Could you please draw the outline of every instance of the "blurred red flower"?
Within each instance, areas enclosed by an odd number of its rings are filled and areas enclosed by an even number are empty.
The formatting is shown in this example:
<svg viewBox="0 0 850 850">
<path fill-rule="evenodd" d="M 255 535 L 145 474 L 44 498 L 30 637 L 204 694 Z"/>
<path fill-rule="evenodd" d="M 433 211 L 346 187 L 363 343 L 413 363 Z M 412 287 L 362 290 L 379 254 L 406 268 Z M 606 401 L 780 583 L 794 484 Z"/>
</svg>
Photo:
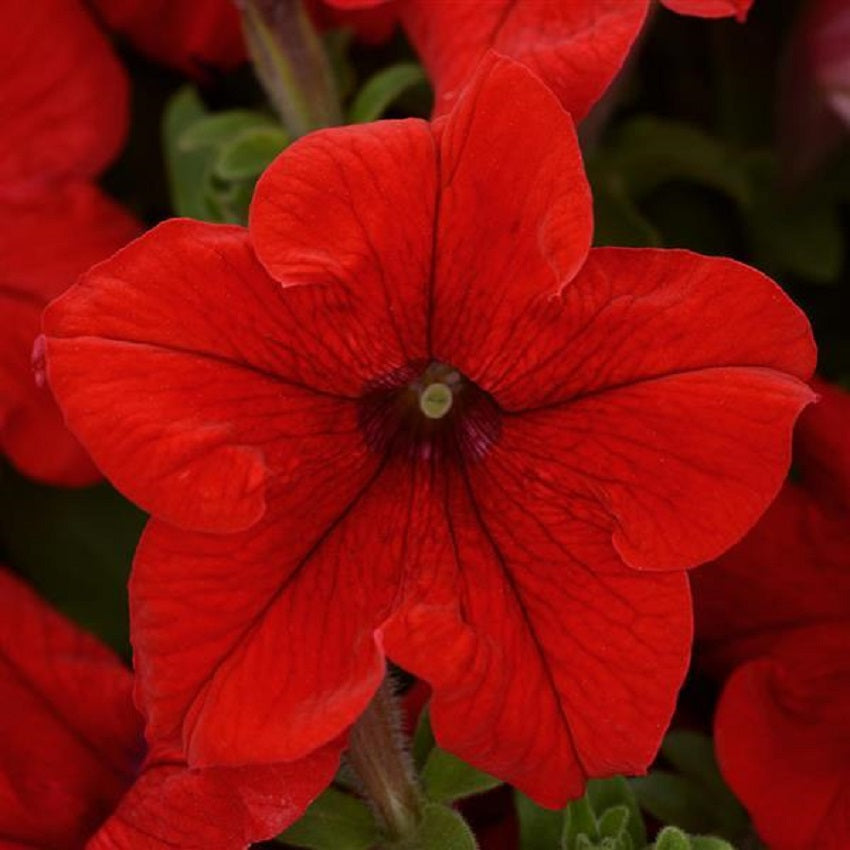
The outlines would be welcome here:
<svg viewBox="0 0 850 850">
<path fill-rule="evenodd" d="M 248 59 L 237 3 L 232 0 L 93 0 L 107 26 L 128 38 L 138 51 L 153 60 L 173 67 L 189 75 L 204 78 L 212 69 L 231 70 Z M 346 11 L 322 0 L 306 0 L 307 7 L 316 24 L 323 29 L 334 27 L 351 27 L 360 39 L 369 42 L 380 42 L 389 37 L 395 26 L 395 13 L 390 9 L 356 9 Z"/>
<path fill-rule="evenodd" d="M 717 755 L 726 780 L 748 808 L 762 838 L 775 850 L 843 850 L 850 845 L 850 797 L 847 768 L 850 757 L 850 394 L 823 382 L 815 383 L 822 400 L 804 411 L 795 435 L 794 474 L 768 512 L 744 540 L 715 563 L 692 573 L 700 664 L 719 675 L 736 667 L 723 690 L 715 721 Z"/>
<path fill-rule="evenodd" d="M 307 805 L 333 778 L 340 747 L 332 745 L 296 764 L 188 771 L 178 756 L 154 749 L 145 756 L 141 720 L 132 703 L 132 675 L 106 647 L 59 615 L 4 569 L 0 569 L 0 833 L 3 847 L 54 850 L 165 850 L 171 848 L 215 847 L 219 850 L 241 850 L 252 842 L 273 837 L 302 814 Z"/>
<path fill-rule="evenodd" d="M 433 686 L 431 714 L 437 740 L 447 749 L 554 807 L 581 793 L 586 777 L 645 770 L 669 719 L 689 658 L 691 611 L 685 569 L 717 556 L 751 527 L 779 487 L 788 465 L 792 424 L 812 395 L 805 385 L 816 356 L 806 319 L 768 278 L 736 262 L 678 251 L 591 249 L 591 204 L 572 122 L 546 87 L 517 63 L 491 58 L 445 120 L 385 122 L 314 132 L 287 149 L 262 177 L 252 204 L 250 229 L 168 221 L 94 270 L 45 314 L 48 372 L 69 422 L 116 485 L 153 514 L 138 551 L 130 588 L 141 695 L 154 731 L 197 766 L 296 759 L 340 734 L 363 710 L 384 676 L 385 654 Z"/>
<path fill-rule="evenodd" d="M 728 783 L 749 810 L 761 839 L 773 850 L 846 850 L 850 845 L 850 657 L 850 618 L 843 621 L 786 631 L 777 636 L 768 653 L 739 667 L 731 676 L 722 694 L 715 721 L 715 737 L 719 763 Z M 844 564 L 850 573 L 850 560 Z"/>
<path fill-rule="evenodd" d="M 21 471 L 53 483 L 72 485 L 94 482 L 100 476 L 65 426 L 48 390 L 35 385 L 31 364 L 32 345 L 39 331 L 41 310 L 48 301 L 66 289 L 78 275 L 128 241 L 139 229 L 134 219 L 89 182 L 109 163 L 123 143 L 127 120 L 127 81 L 108 44 L 76 0 L 14 0 L 4 6 L 4 25 L 0 33 L 0 51 L 4 57 L 0 73 L 0 312 L 5 319 L 0 350 L 0 448 Z"/>
</svg>

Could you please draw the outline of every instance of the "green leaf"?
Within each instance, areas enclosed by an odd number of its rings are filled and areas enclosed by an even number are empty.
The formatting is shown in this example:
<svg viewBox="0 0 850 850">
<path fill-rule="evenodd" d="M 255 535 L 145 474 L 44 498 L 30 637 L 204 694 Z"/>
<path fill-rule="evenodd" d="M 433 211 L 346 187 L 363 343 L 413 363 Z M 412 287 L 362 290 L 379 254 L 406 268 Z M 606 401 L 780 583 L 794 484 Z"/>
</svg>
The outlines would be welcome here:
<svg viewBox="0 0 850 850">
<path fill-rule="evenodd" d="M 598 831 L 596 817 L 586 796 L 570 803 L 566 809 L 563 830 L 559 846 L 567 850 L 579 850 L 581 844 L 580 839 L 588 839 L 595 843 L 600 839 Z"/>
<path fill-rule="evenodd" d="M 655 850 L 691 850 L 691 842 L 687 835 L 680 830 L 674 827 L 665 827 L 658 835 L 654 846 Z"/>
<path fill-rule="evenodd" d="M 749 203 L 752 195 L 750 179 L 736 152 L 721 142 L 689 124 L 642 115 L 623 126 L 613 147 L 606 154 L 614 170 L 621 175 L 630 197 L 637 198 L 647 194 L 662 184 L 671 181 L 684 181 L 698 183 L 726 194 L 741 204 Z"/>
<path fill-rule="evenodd" d="M 500 785 L 501 781 L 472 767 L 457 757 L 435 746 L 427 758 L 421 777 L 426 795 L 434 801 L 446 803 L 487 791 Z"/>
<path fill-rule="evenodd" d="M 289 137 L 280 126 L 247 129 L 219 148 L 214 165 L 215 175 L 223 180 L 245 180 L 258 177 L 289 142 Z"/>
<path fill-rule="evenodd" d="M 520 847 L 524 850 L 556 850 L 561 847 L 562 836 L 564 831 L 565 817 L 563 810 L 556 811 L 548 810 L 538 806 L 523 794 L 515 791 L 515 803 L 519 822 L 520 834 Z"/>
<path fill-rule="evenodd" d="M 416 63 L 399 63 L 384 69 L 370 78 L 358 93 L 349 110 L 349 123 L 360 123 L 373 121 L 381 117 L 390 105 L 409 89 L 427 82 L 427 78 L 421 66 Z"/>
<path fill-rule="evenodd" d="M 628 816 L 625 822 L 625 828 L 635 848 L 640 848 L 644 846 L 647 840 L 645 827 L 635 794 L 629 782 L 623 776 L 616 776 L 606 779 L 598 779 L 589 781 L 587 789 L 587 796 L 594 811 L 600 815 L 600 831 L 603 836 L 607 834 L 602 825 L 608 810 L 620 811 L 625 810 Z"/>
<path fill-rule="evenodd" d="M 284 843 L 312 850 L 368 850 L 381 842 L 380 834 L 371 812 L 365 803 L 351 795 L 329 787 L 307 810 L 302 818 L 286 830 L 278 840 Z"/>
<path fill-rule="evenodd" d="M 211 184 L 211 167 L 213 152 L 208 149 L 185 149 L 180 145 L 181 134 L 208 114 L 194 86 L 188 85 L 181 88 L 170 100 L 165 110 L 162 129 L 164 153 L 169 181 L 172 208 L 175 214 L 210 221 L 218 220 L 215 208 L 210 200 Z"/>
<path fill-rule="evenodd" d="M 135 548 L 145 521 L 145 515 L 106 484 L 80 489 L 60 489 L 37 484 L 0 465 L 0 545 L 11 563 L 49 601 L 74 620 L 126 656 L 129 652 L 126 582 Z"/>
<path fill-rule="evenodd" d="M 205 114 L 186 126 L 179 136 L 178 144 L 181 151 L 192 151 L 210 147 L 215 148 L 231 142 L 248 130 L 263 129 L 280 129 L 273 119 L 264 113 L 248 110 L 232 110 L 211 114 Z"/>
<path fill-rule="evenodd" d="M 733 846 L 724 840 L 709 836 L 690 836 L 676 827 L 668 826 L 661 830 L 656 838 L 656 842 L 652 847 L 656 850 L 734 850 Z"/>
<path fill-rule="evenodd" d="M 711 740 L 706 735 L 678 730 L 668 733 L 662 745 L 662 756 L 678 773 L 660 769 L 653 770 L 648 776 L 630 780 L 641 807 L 662 823 L 674 825 L 691 833 L 716 833 L 732 840 L 746 831 L 749 822 L 746 812 L 725 783 L 717 765 Z"/>
<path fill-rule="evenodd" d="M 460 815 L 451 808 L 435 803 L 429 803 L 424 808 L 414 846 L 417 850 L 476 850 L 477 846 L 473 833 Z"/>
<path fill-rule="evenodd" d="M 424 768 L 431 751 L 435 748 L 436 743 L 430 723 L 429 710 L 427 705 L 421 711 L 413 738 L 412 749 L 412 753 L 415 769 L 420 774 Z"/>
<path fill-rule="evenodd" d="M 798 195 L 786 196 L 779 190 L 777 161 L 772 154 L 761 154 L 750 159 L 750 169 L 757 188 L 755 200 L 748 210 L 747 220 L 757 264 L 773 274 L 791 273 L 805 278 L 814 283 L 833 283 L 839 278 L 844 260 L 844 236 L 838 206 L 828 186 L 814 185 Z"/>
<path fill-rule="evenodd" d="M 599 179 L 593 183 L 594 245 L 599 246 L 613 245 L 623 247 L 660 247 L 663 241 L 658 231 L 643 214 L 617 181 Z"/>
<path fill-rule="evenodd" d="M 691 836 L 691 850 L 736 850 L 728 841 L 712 836 Z"/>
</svg>

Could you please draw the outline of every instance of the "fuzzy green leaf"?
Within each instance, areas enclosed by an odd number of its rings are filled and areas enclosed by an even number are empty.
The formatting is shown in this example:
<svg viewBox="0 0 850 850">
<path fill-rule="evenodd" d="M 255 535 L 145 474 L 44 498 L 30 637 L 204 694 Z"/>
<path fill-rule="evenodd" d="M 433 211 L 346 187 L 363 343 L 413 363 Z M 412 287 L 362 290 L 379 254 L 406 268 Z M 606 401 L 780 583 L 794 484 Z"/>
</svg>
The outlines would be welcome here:
<svg viewBox="0 0 850 850">
<path fill-rule="evenodd" d="M 351 795 L 329 787 L 307 810 L 301 819 L 286 830 L 279 838 L 281 842 L 310 850 L 368 850 L 380 843 L 380 835 L 372 813 L 365 803 Z"/>
<path fill-rule="evenodd" d="M 487 791 L 501 784 L 499 780 L 474 768 L 455 756 L 435 746 L 429 754 L 422 772 L 421 777 L 426 795 L 434 801 L 446 803 Z"/>
<path fill-rule="evenodd" d="M 244 131 L 219 148 L 214 165 L 216 176 L 223 180 L 247 180 L 258 177 L 289 143 L 289 137 L 281 127 L 255 127 Z"/>
<path fill-rule="evenodd" d="M 424 807 L 419 827 L 414 844 L 417 850 L 477 850 L 477 845 L 473 833 L 460 815 L 451 808 L 431 802 Z"/>
</svg>

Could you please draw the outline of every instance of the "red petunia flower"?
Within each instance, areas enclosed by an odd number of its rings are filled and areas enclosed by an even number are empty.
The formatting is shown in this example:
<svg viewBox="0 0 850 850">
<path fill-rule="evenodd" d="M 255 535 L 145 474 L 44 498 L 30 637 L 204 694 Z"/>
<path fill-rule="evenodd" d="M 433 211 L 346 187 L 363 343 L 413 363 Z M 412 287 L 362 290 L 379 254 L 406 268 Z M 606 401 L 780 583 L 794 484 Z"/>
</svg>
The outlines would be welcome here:
<svg viewBox="0 0 850 850">
<path fill-rule="evenodd" d="M 140 228 L 133 218 L 87 182 L 104 168 L 122 145 L 127 121 L 127 81 L 109 46 L 76 0 L 14 0 L 4 8 L 4 26 L 0 34 L 0 142 L 0 313 L 4 318 L 4 333 L 0 348 L 0 448 L 23 472 L 42 480 L 69 485 L 89 484 L 100 476 L 65 426 L 48 390 L 35 386 L 30 359 L 44 305 L 67 288 L 78 275 L 134 237 Z"/>
<path fill-rule="evenodd" d="M 517 63 L 491 57 L 446 120 L 387 121 L 314 133 L 287 149 L 260 180 L 248 230 L 179 220 L 165 223 L 92 271 L 45 313 L 48 377 L 74 430 L 116 485 L 153 514 L 137 554 L 130 590 L 141 695 L 153 730 L 199 766 L 296 759 L 335 737 L 363 711 L 384 676 L 385 654 L 433 686 L 432 725 L 442 746 L 554 807 L 581 793 L 585 777 L 643 770 L 655 754 L 688 662 L 692 615 L 684 569 L 717 556 L 750 527 L 778 489 L 788 466 L 792 423 L 813 395 L 805 385 L 816 356 L 806 319 L 768 278 L 738 263 L 678 251 L 591 249 L 591 201 L 571 120 L 548 89 Z"/>
<path fill-rule="evenodd" d="M 576 121 L 581 120 L 606 89 L 620 69 L 643 24 L 649 5 L 648 0 L 581 0 L 542 0 L 516 3 L 509 0 L 480 0 L 474 3 L 435 3 L 430 0 L 399 0 L 397 7 L 402 24 L 427 69 L 435 89 L 435 116 L 449 110 L 489 49 L 493 49 L 527 65 L 552 89 Z"/>
<path fill-rule="evenodd" d="M 244 848 L 250 843 L 275 836 L 302 814 L 308 803 L 331 781 L 340 753 L 335 744 L 295 764 L 188 771 L 177 757 L 144 752 L 141 719 L 132 704 L 132 675 L 108 649 L 60 616 L 8 572 L 0 568 L 0 846 L 14 850 L 78 850 L 165 850 L 169 848 Z"/>
<path fill-rule="evenodd" d="M 795 475 L 749 535 L 715 563 L 691 574 L 701 663 L 708 669 L 720 673 L 767 650 L 786 630 L 831 620 L 850 619 L 850 424 L 850 393 L 818 381 L 815 386 L 822 400 L 804 412 L 796 432 L 794 446 Z"/>
<path fill-rule="evenodd" d="M 746 663 L 734 672 L 723 691 L 715 721 L 715 737 L 719 764 L 728 783 L 749 810 L 760 836 L 772 850 L 846 850 L 850 845 L 850 618 L 842 622 L 807 627 L 782 633 L 766 656 Z"/>
<path fill-rule="evenodd" d="M 394 8 L 428 71 L 436 92 L 435 115 L 448 111 L 484 56 L 492 49 L 526 64 L 550 86 L 576 121 L 582 119 L 616 76 L 640 31 L 650 7 L 649 0 L 538 0 L 518 3 L 511 0 L 479 0 L 475 2 L 434 2 L 430 0 L 391 0 L 386 9 Z M 753 0 L 663 0 L 665 6 L 680 13 L 705 17 L 735 16 L 744 21 Z M 332 5 L 347 9 L 378 6 L 382 0 L 328 0 Z"/>
</svg>

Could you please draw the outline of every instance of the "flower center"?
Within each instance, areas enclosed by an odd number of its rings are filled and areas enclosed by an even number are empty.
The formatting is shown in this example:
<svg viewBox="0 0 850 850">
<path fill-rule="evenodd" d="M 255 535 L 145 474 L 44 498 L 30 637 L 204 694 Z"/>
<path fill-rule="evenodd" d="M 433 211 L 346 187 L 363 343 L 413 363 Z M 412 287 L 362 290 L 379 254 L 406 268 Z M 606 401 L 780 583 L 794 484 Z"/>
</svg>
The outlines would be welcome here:
<svg viewBox="0 0 850 850">
<path fill-rule="evenodd" d="M 410 364 L 373 382 L 364 390 L 359 403 L 359 423 L 367 444 L 373 450 L 422 459 L 450 456 L 474 458 L 481 458 L 497 438 L 500 430 L 500 416 L 498 406 L 489 395 L 451 366 L 437 362 Z"/>
<path fill-rule="evenodd" d="M 441 382 L 434 382 L 421 391 L 419 395 L 419 406 L 425 416 L 431 419 L 441 419 L 449 412 L 453 403 L 453 391 L 448 385 Z"/>
</svg>

